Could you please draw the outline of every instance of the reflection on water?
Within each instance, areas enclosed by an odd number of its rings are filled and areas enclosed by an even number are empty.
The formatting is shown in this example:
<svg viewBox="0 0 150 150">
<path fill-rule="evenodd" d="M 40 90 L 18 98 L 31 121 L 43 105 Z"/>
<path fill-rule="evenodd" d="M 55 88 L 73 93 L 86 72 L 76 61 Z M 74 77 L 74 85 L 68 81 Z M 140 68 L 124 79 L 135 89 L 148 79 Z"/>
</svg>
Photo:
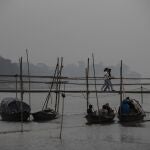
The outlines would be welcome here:
<svg viewBox="0 0 150 150">
<path fill-rule="evenodd" d="M 21 124 L 20 123 L 0 121 L 0 149 L 5 150 L 10 150 L 8 149 L 17 150 L 34 150 L 32 149 L 41 150 L 50 150 L 48 149 L 57 150 L 95 150 L 99 149 L 112 150 L 124 150 L 128 149 L 137 150 L 149 150 L 150 144 L 150 140 L 149 142 L 150 136 L 149 131 L 150 127 L 150 123 L 149 121 L 138 123 L 133 123 L 119 124 L 117 116 L 114 122 L 109 124 L 86 125 L 85 113 L 86 111 L 86 101 L 82 95 L 78 97 L 66 95 L 65 104 L 64 121 L 63 125 L 62 140 L 59 139 L 60 129 L 60 118 L 55 120 L 41 123 L 31 121 L 24 123 L 24 133 L 19 132 L 21 128 Z M 44 94 L 41 95 L 35 94 L 32 97 L 32 112 L 39 110 L 41 107 L 42 101 L 45 96 Z M 100 104 L 108 102 L 115 108 L 117 109 L 119 99 L 119 95 L 114 97 L 105 97 L 100 99 Z M 150 105 L 148 105 L 149 101 L 145 101 L 147 110 L 150 109 Z M 97 102 L 93 99 L 91 101 L 94 105 Z M 27 102 L 27 97 L 25 94 L 25 99 Z M 3 95 L 0 96 L 3 97 Z"/>
</svg>

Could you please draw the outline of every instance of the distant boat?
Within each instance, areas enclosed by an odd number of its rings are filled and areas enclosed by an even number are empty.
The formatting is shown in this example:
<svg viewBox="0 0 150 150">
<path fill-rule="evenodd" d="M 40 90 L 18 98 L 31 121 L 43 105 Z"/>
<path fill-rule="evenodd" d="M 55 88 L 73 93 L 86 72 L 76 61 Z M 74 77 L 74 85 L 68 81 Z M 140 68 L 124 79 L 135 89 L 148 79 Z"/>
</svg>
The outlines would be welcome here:
<svg viewBox="0 0 150 150">
<path fill-rule="evenodd" d="M 142 107 L 137 100 L 133 99 L 129 99 L 127 100 L 123 100 L 120 107 L 119 108 L 118 113 L 118 117 L 121 123 L 122 122 L 127 122 L 138 121 L 142 121 L 146 115 Z M 130 107 L 126 108 L 125 107 L 127 106 L 126 105 Z"/>
<path fill-rule="evenodd" d="M 16 98 L 10 97 L 6 97 L 8 98 L 5 98 L 1 101 L 0 106 L 0 113 L 2 120 L 7 121 L 27 121 L 30 115 L 30 110 L 31 112 L 30 106 L 24 102 L 21 101 Z M 21 105 L 22 103 L 22 107 Z"/>
</svg>

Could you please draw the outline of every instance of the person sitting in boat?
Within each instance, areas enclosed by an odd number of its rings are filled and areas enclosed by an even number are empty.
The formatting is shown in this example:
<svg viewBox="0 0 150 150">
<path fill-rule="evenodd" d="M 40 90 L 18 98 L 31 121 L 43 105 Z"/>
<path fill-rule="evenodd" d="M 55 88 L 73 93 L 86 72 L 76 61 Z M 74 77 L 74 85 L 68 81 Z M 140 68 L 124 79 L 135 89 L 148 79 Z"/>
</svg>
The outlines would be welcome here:
<svg viewBox="0 0 150 150">
<path fill-rule="evenodd" d="M 130 111 L 129 101 L 130 101 L 129 97 L 125 97 L 127 98 L 123 100 L 121 106 L 121 113 L 124 114 L 128 114 Z"/>
<path fill-rule="evenodd" d="M 107 103 L 103 105 L 102 108 L 103 110 L 107 110 L 108 114 L 114 111 L 112 109 L 109 105 L 109 103 Z"/>
<path fill-rule="evenodd" d="M 92 114 L 93 112 L 93 105 L 90 104 L 88 110 L 87 108 L 87 112 L 88 114 Z"/>
<path fill-rule="evenodd" d="M 129 100 L 128 102 L 130 109 L 130 113 L 138 113 L 139 111 L 136 104 L 135 105 L 133 100 Z"/>
</svg>

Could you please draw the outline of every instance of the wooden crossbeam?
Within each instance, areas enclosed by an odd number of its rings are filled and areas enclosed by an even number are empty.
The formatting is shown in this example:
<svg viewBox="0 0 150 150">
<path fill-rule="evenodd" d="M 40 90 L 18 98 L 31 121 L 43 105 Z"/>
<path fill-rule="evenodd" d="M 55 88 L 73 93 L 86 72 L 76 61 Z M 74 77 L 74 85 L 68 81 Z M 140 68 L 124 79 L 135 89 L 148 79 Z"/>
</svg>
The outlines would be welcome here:
<svg viewBox="0 0 150 150">
<path fill-rule="evenodd" d="M 56 92 L 69 93 L 85 93 L 88 91 L 84 90 L 64 90 L 66 91 L 62 90 L 59 91 L 55 90 L 51 90 L 51 92 L 58 93 Z M 28 90 L 23 90 L 24 93 L 30 92 L 31 93 L 47 93 L 50 91 L 46 89 L 47 90 L 43 90 L 39 89 L 40 90 L 36 89 L 36 90 L 31 89 L 30 91 Z M 150 91 L 146 90 L 148 91 L 144 91 L 140 92 L 142 91 L 138 91 L 130 90 L 131 91 L 127 90 L 129 91 L 124 91 L 124 93 L 130 93 L 141 94 L 141 93 L 145 94 L 149 94 L 150 92 Z M 0 92 L 5 93 L 10 93 L 8 92 L 13 93 L 20 92 L 22 91 L 18 89 L 17 91 L 15 90 L 9 89 L 11 90 L 7 89 L 0 89 Z M 120 91 L 116 90 L 118 91 L 101 91 L 97 90 L 98 93 L 108 93 L 106 94 L 111 93 L 115 93 L 120 94 Z M 96 93 L 96 91 L 94 90 L 90 90 L 89 93 Z"/>
</svg>

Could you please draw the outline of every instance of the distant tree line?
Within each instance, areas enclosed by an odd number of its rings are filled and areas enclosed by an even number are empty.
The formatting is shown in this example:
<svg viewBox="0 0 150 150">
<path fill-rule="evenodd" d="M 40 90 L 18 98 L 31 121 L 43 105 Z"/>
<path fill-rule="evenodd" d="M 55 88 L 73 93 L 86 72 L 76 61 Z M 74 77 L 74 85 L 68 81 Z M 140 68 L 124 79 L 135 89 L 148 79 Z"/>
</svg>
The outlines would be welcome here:
<svg viewBox="0 0 150 150">
<path fill-rule="evenodd" d="M 76 77 L 81 76 L 85 76 L 85 72 L 86 64 L 84 61 L 78 61 L 78 63 L 76 64 L 70 64 L 64 65 L 63 71 L 63 75 L 66 76 L 72 76 Z M 10 60 L 2 57 L 1 55 L 0 58 L 0 74 L 2 75 L 6 74 L 11 75 L 19 74 L 19 63 L 14 63 Z M 40 63 L 36 64 L 30 64 L 30 73 L 33 75 L 53 75 L 53 74 L 55 67 L 53 66 L 49 66 L 43 63 Z M 103 76 L 103 71 L 105 67 L 108 67 L 112 69 L 112 75 L 115 77 L 119 77 L 120 73 L 120 63 L 119 63 L 116 65 L 105 66 L 101 61 L 100 63 L 96 64 L 95 63 L 96 76 Z M 140 74 L 136 72 L 131 70 L 130 67 L 125 64 L 123 64 L 123 73 L 124 77 L 139 77 L 140 79 L 141 75 Z M 23 74 L 27 74 L 27 63 L 24 62 L 23 65 Z M 90 73 L 91 77 L 93 75 L 92 64 L 90 64 Z M 53 65 L 55 65 L 54 63 Z"/>
</svg>

